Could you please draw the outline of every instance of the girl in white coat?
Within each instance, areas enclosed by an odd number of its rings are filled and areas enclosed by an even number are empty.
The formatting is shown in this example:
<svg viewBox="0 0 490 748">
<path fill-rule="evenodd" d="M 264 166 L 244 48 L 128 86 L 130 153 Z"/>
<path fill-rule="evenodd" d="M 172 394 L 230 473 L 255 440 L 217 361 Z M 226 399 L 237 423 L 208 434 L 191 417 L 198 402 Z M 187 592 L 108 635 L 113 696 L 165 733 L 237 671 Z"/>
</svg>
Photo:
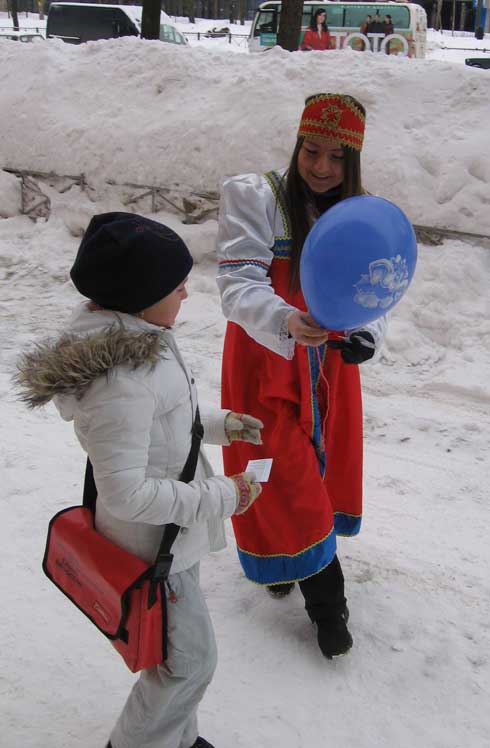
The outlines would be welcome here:
<svg viewBox="0 0 490 748">
<path fill-rule="evenodd" d="M 168 582 L 168 657 L 161 665 L 142 671 L 112 732 L 109 748 L 213 748 L 198 734 L 196 710 L 216 667 L 216 646 L 209 614 L 199 584 L 199 560 L 207 553 L 225 547 L 223 519 L 247 510 L 262 489 L 251 475 L 244 473 L 232 477 L 214 476 L 204 453 L 200 452 L 195 478 L 188 484 L 178 480 L 189 453 L 197 403 L 195 384 L 180 354 L 171 330 L 183 300 L 187 297 L 186 282 L 193 260 L 183 241 L 168 227 L 134 214 L 111 213 L 94 216 L 83 238 L 70 275 L 79 292 L 90 300 L 77 307 L 62 338 L 42 344 L 20 361 L 18 379 L 31 408 L 53 400 L 63 419 L 73 421 L 76 434 L 92 464 L 97 492 L 95 525 L 101 534 L 152 564 L 160 544 L 163 524 L 174 523 L 182 528 L 172 548 L 174 559 Z M 260 443 L 261 422 L 249 416 L 200 407 L 205 442 L 225 445 L 237 439 Z"/>
</svg>

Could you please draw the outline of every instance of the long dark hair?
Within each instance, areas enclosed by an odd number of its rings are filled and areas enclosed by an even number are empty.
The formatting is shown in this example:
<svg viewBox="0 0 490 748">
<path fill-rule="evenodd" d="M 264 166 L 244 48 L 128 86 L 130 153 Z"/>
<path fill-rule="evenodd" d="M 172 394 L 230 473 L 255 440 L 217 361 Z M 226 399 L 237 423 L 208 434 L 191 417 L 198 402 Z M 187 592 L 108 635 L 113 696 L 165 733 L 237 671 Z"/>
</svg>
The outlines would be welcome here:
<svg viewBox="0 0 490 748">
<path fill-rule="evenodd" d="M 318 23 L 317 19 L 320 14 L 325 13 L 325 21 L 321 25 L 324 32 L 328 31 L 328 27 L 326 21 L 327 17 L 325 8 L 317 8 L 317 10 L 312 14 L 310 24 L 310 29 L 317 31 Z"/>
<path fill-rule="evenodd" d="M 304 137 L 298 137 L 289 167 L 284 177 L 287 208 L 290 222 L 291 240 L 290 281 L 290 291 L 299 290 L 299 270 L 301 254 L 304 242 L 311 227 L 307 210 L 307 206 L 311 199 L 308 187 L 300 176 L 298 166 L 298 155 L 304 141 Z M 343 145 L 344 161 L 344 176 L 340 188 L 339 201 L 349 197 L 363 194 L 361 174 L 360 152 L 348 146 Z M 353 97 L 347 97 L 365 116 L 365 108 Z M 305 103 L 309 102 L 310 96 Z"/>
</svg>

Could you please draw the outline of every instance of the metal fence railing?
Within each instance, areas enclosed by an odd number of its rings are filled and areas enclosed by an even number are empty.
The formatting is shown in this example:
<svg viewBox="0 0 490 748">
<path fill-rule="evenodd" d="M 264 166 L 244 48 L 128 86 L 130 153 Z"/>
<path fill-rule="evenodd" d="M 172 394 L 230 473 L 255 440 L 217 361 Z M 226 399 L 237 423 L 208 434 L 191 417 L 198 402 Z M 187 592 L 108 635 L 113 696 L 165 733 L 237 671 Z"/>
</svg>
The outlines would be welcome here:
<svg viewBox="0 0 490 748">
<path fill-rule="evenodd" d="M 25 26 L 19 25 L 19 32 L 26 33 L 37 33 L 43 35 L 45 34 L 45 26 L 43 25 L 35 26 L 31 25 Z M 13 25 L 0 25 L 0 34 L 7 34 L 13 32 Z"/>
<path fill-rule="evenodd" d="M 206 32 L 198 31 L 180 31 L 190 42 L 193 38 L 199 41 L 202 39 L 225 39 L 230 44 L 234 43 L 245 47 L 250 34 L 241 34 L 229 32 L 222 33 L 220 32 L 204 31 Z"/>
<path fill-rule="evenodd" d="M 61 195 L 76 186 L 87 193 L 94 206 L 98 199 L 106 198 L 109 189 L 116 193 L 122 204 L 130 208 L 135 208 L 141 212 L 156 213 L 163 210 L 179 215 L 184 223 L 191 224 L 200 223 L 211 218 L 218 218 L 219 194 L 217 190 L 197 190 L 181 184 L 166 186 L 153 185 L 107 180 L 99 187 L 90 184 L 84 174 L 74 175 L 59 175 L 53 172 L 48 173 L 4 167 L 4 171 L 14 174 L 21 180 L 21 212 L 34 220 L 41 218 L 48 219 L 51 212 L 50 191 L 54 190 Z M 481 246 L 490 250 L 490 235 L 475 233 L 443 227 L 413 224 L 419 242 L 428 245 L 442 245 L 445 239 L 456 239 L 472 245 Z"/>
<path fill-rule="evenodd" d="M 51 213 L 51 197 L 54 193 L 63 194 L 75 187 L 86 193 L 94 204 L 110 190 L 117 196 L 122 204 L 129 207 L 135 207 L 143 212 L 155 213 L 164 210 L 177 214 L 187 224 L 199 223 L 210 218 L 218 217 L 219 192 L 212 190 L 197 190 L 186 185 L 172 184 L 166 186 L 106 180 L 101 184 L 95 185 L 90 183 L 84 174 L 58 174 L 54 172 L 43 172 L 4 167 L 3 170 L 15 175 L 21 180 L 21 212 L 34 220 L 41 218 L 48 219 Z"/>
</svg>

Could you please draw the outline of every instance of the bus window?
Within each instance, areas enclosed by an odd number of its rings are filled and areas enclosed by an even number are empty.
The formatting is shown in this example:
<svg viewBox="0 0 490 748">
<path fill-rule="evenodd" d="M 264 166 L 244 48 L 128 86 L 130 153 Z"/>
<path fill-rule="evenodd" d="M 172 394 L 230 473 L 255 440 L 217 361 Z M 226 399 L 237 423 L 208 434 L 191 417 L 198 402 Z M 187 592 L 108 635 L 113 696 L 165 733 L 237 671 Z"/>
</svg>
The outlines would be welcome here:
<svg viewBox="0 0 490 748">
<path fill-rule="evenodd" d="M 373 18 L 376 13 L 379 13 L 379 9 L 375 7 L 371 8 L 368 6 L 353 6 L 351 7 L 346 7 L 345 12 L 345 26 L 348 28 L 352 28 L 359 29 L 365 20 L 367 15 L 369 15 Z"/>
<path fill-rule="evenodd" d="M 315 11 L 322 6 L 308 5 L 310 4 L 304 4 L 301 25 L 302 28 L 305 29 L 310 25 L 312 17 Z"/>
<path fill-rule="evenodd" d="M 277 19 L 278 15 L 275 10 L 264 10 L 259 12 L 259 13 L 255 28 L 254 35 L 258 37 L 262 34 L 267 33 L 277 33 L 277 25 L 278 27 Z"/>
<path fill-rule="evenodd" d="M 396 29 L 410 30 L 410 13 L 408 7 L 400 7 L 392 6 L 389 8 L 389 12 L 392 18 L 392 22 L 395 28 Z"/>
<path fill-rule="evenodd" d="M 359 29 L 361 25 L 364 21 L 367 15 L 371 15 L 373 19 L 377 12 L 383 20 L 385 13 L 383 8 L 375 5 L 371 7 L 365 5 L 361 6 L 345 4 L 345 19 L 344 23 L 346 28 L 355 28 Z M 391 5 L 384 10 L 391 15 L 394 27 L 400 29 L 408 29 L 410 25 L 410 14 L 408 8 L 404 7 L 398 7 Z M 337 24 L 342 26 L 342 23 Z"/>
<path fill-rule="evenodd" d="M 326 6 L 325 8 L 327 15 L 326 22 L 328 27 L 342 27 L 344 24 L 343 15 L 344 17 L 344 7 L 341 5 L 334 5 L 330 6 Z"/>
<path fill-rule="evenodd" d="M 324 10 L 326 13 L 326 20 L 327 26 L 332 27 L 343 26 L 343 18 L 344 8 L 342 5 L 326 4 L 321 5 L 304 5 L 304 8 L 302 20 L 302 28 L 306 28 L 310 25 L 312 17 L 316 10 Z"/>
</svg>

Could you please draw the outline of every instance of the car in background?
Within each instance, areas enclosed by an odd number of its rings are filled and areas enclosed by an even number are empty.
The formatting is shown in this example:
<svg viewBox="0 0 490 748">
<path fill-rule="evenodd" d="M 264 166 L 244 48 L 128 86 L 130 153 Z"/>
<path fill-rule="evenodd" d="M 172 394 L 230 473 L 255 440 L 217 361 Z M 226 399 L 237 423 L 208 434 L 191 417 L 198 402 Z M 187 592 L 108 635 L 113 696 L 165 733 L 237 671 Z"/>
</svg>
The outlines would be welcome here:
<svg viewBox="0 0 490 748">
<path fill-rule="evenodd" d="M 468 66 L 477 67 L 483 69 L 490 69 L 490 57 L 485 58 L 466 58 L 464 63 Z"/>
<path fill-rule="evenodd" d="M 37 39 L 44 39 L 45 37 L 39 31 L 29 30 L 16 31 L 12 29 L 0 29 L 0 39 L 6 39 L 18 41 L 26 43 L 27 42 L 31 42 Z"/>
<path fill-rule="evenodd" d="M 47 20 L 46 33 L 47 38 L 58 38 L 68 43 L 77 44 L 96 40 L 116 38 L 127 36 L 141 37 L 141 26 L 142 6 L 124 6 L 105 4 L 61 2 L 53 2 L 50 6 Z M 167 14 L 161 11 L 160 30 L 160 41 L 181 45 L 188 44 L 187 40 L 175 27 Z"/>
</svg>

